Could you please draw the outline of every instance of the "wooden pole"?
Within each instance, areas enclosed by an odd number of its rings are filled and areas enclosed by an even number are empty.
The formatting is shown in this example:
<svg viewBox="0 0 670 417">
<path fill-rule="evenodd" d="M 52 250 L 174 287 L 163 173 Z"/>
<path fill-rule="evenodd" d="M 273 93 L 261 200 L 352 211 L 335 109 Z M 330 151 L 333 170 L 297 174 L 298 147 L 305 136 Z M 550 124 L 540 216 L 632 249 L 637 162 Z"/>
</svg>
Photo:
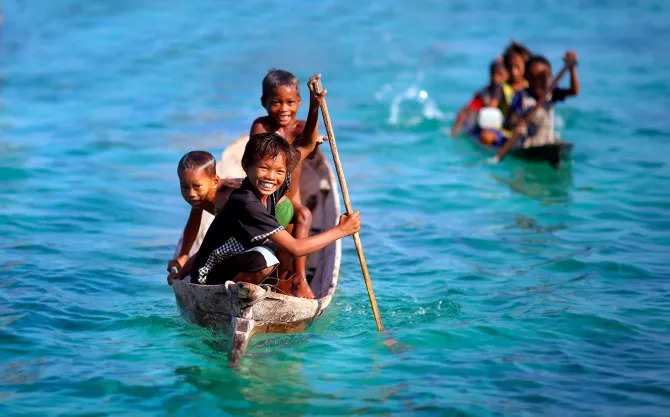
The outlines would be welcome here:
<svg viewBox="0 0 670 417">
<path fill-rule="evenodd" d="M 323 117 L 336 170 L 347 214 L 352 214 L 353 210 L 349 196 L 347 185 L 339 156 L 327 106 L 324 99 L 320 107 Z M 380 332 L 384 330 L 381 320 L 373 290 L 372 285 L 367 266 L 360 237 L 357 231 L 353 237 L 364 279 L 371 306 L 378 330 Z M 314 86 L 315 93 L 319 94 L 323 92 L 323 88 L 319 79 Z"/>
</svg>

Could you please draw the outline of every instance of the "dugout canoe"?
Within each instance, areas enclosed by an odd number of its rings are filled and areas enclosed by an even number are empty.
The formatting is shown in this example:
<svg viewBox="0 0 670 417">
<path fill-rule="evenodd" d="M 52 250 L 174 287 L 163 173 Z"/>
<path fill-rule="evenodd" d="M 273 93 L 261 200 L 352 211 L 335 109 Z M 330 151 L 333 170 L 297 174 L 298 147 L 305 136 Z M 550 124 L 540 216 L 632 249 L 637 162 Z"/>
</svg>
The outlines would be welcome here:
<svg viewBox="0 0 670 417">
<path fill-rule="evenodd" d="M 202 285 L 176 280 L 172 286 L 179 311 L 183 319 L 190 323 L 227 332 L 233 337 L 229 357 L 231 366 L 236 366 L 243 355 L 252 337 L 259 333 L 293 333 L 303 331 L 324 312 L 330 303 L 338 282 L 341 252 L 341 244 L 339 240 L 308 256 L 306 269 L 308 280 L 316 299 L 304 299 L 273 292 L 268 288 L 246 283 L 228 282 L 224 285 Z M 335 226 L 339 218 L 339 199 L 334 175 L 324 155 L 317 149 L 312 157 L 304 160 L 301 178 L 301 195 L 303 204 L 311 210 L 313 219 L 310 234 L 316 234 Z M 223 153 L 217 170 L 220 176 L 236 178 L 244 176 L 240 163 L 243 151 L 248 137 L 244 136 L 231 144 Z"/>
<path fill-rule="evenodd" d="M 512 148 L 508 153 L 507 156 L 526 161 L 541 162 L 549 163 L 554 168 L 559 169 L 562 162 L 568 160 L 570 157 L 573 146 L 571 142 L 558 140 L 554 143 L 540 146 L 525 148 L 520 146 Z M 470 142 L 474 143 L 478 147 L 492 156 L 496 154 L 500 147 L 486 145 L 480 141 L 478 136 L 467 130 L 466 136 Z"/>
</svg>

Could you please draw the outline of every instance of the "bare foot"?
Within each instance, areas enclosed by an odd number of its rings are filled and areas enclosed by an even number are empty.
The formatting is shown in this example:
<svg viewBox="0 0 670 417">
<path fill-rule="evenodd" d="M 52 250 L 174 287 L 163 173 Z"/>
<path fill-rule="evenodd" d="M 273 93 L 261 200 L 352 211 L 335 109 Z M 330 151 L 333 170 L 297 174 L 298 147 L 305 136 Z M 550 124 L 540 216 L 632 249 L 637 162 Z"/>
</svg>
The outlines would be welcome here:
<svg viewBox="0 0 670 417">
<path fill-rule="evenodd" d="M 292 295 L 302 298 L 310 299 L 314 299 L 315 297 L 306 279 L 305 275 L 300 274 L 300 275 L 296 274 L 293 278 Z"/>
</svg>

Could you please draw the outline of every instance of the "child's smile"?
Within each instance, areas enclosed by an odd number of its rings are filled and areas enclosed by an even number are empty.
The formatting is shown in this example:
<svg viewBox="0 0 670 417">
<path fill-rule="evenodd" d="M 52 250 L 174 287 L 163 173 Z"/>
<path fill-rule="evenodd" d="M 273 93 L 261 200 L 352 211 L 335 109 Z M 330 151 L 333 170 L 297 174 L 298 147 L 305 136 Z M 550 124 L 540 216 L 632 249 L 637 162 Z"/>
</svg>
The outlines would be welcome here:
<svg viewBox="0 0 670 417">
<path fill-rule="evenodd" d="M 248 179 L 254 188 L 258 191 L 261 200 L 265 205 L 269 196 L 276 192 L 286 179 L 287 171 L 285 155 L 279 155 L 274 158 L 267 156 L 260 161 L 248 167 L 246 171 Z"/>
<path fill-rule="evenodd" d="M 184 200 L 193 207 L 206 209 L 213 204 L 216 193 L 219 180 L 216 176 L 212 177 L 208 175 L 202 168 L 198 169 L 190 169 L 179 172 L 180 186 Z"/>
<path fill-rule="evenodd" d="M 295 119 L 300 103 L 300 97 L 293 86 L 279 86 L 274 90 L 272 95 L 268 97 L 265 106 L 268 113 L 277 124 L 282 127 L 287 126 Z"/>
</svg>

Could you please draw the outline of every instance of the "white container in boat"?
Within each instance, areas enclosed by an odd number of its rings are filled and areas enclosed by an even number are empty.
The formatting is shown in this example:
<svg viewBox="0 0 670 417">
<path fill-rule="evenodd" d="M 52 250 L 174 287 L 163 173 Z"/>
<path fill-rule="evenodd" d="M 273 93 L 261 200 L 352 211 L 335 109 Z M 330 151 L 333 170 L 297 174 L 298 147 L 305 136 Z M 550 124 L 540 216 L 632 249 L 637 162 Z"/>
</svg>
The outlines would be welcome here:
<svg viewBox="0 0 670 417">
<path fill-rule="evenodd" d="M 498 108 L 488 107 L 487 108 L 483 108 L 479 111 L 477 119 L 478 126 L 482 129 L 494 129 L 498 130 L 502 128 L 503 120 L 503 114 Z"/>
</svg>

